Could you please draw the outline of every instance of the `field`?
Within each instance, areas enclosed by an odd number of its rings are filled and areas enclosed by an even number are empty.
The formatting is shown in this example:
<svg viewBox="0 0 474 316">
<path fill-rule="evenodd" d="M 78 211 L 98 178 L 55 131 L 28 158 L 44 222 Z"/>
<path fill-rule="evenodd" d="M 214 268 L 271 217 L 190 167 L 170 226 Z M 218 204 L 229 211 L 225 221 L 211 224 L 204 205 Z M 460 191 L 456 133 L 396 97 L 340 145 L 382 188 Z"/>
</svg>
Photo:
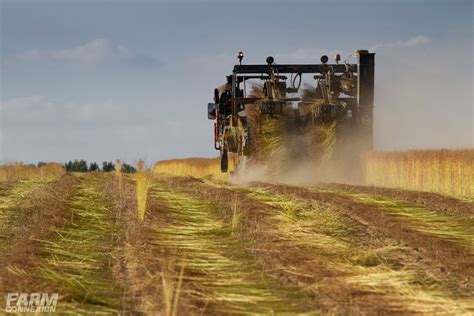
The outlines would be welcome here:
<svg viewBox="0 0 474 316">
<path fill-rule="evenodd" d="M 412 190 L 426 191 L 460 197 L 474 197 L 474 154 L 474 150 L 415 150 L 400 152 L 376 152 L 366 155 L 364 163 L 365 165 L 365 182 L 370 185 L 401 188 Z"/>
<path fill-rule="evenodd" d="M 8 292 L 59 292 L 57 312 L 110 314 L 137 313 L 171 315 L 344 314 L 432 314 L 465 315 L 474 314 L 474 201 L 467 196 L 458 198 L 427 192 L 344 184 L 322 184 L 307 186 L 263 183 L 235 184 L 202 172 L 201 177 L 178 176 L 179 172 L 187 173 L 192 169 L 170 167 L 172 175 L 165 175 L 163 164 L 151 174 L 142 163 L 136 174 L 94 172 L 67 174 L 52 166 L 39 170 L 17 165 L 2 167 L 5 176 L 0 185 L 0 293 L 2 297 Z M 213 169 L 201 161 L 197 161 L 208 170 Z M 180 165 L 173 161 L 166 164 Z"/>
</svg>

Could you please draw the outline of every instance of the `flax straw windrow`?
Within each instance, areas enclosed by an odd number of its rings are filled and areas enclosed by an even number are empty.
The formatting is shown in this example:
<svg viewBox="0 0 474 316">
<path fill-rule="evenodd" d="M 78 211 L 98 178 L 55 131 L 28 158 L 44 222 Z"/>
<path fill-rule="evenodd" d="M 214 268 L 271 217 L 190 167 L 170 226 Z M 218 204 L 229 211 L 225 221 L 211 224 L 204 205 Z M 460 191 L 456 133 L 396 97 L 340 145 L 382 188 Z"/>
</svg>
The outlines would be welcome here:
<svg viewBox="0 0 474 316">
<path fill-rule="evenodd" d="M 253 105 L 248 107 L 248 120 L 251 131 L 251 140 L 253 156 L 257 159 L 269 165 L 271 170 L 278 170 L 286 168 L 295 163 L 295 160 L 301 159 L 306 156 L 310 157 L 316 167 L 320 166 L 327 162 L 332 158 L 336 141 L 336 121 L 328 123 L 324 123 L 319 120 L 319 115 L 321 111 L 322 102 L 317 98 L 314 87 L 306 86 L 302 91 L 302 99 L 305 104 L 304 108 L 300 114 L 304 116 L 305 124 L 300 125 L 293 109 L 289 107 L 285 108 L 281 114 L 274 114 L 262 113 L 259 100 Z M 264 97 L 262 85 L 254 85 L 252 89 L 251 97 Z"/>
<path fill-rule="evenodd" d="M 302 91 L 302 100 L 309 105 L 309 115 L 311 119 L 311 123 L 306 128 L 305 134 L 308 139 L 312 156 L 321 164 L 325 164 L 332 158 L 336 143 L 337 121 L 326 123 L 317 122 L 318 115 L 321 113 L 321 106 L 323 105 L 323 101 L 317 97 L 316 89 L 307 84 Z"/>
<path fill-rule="evenodd" d="M 72 222 L 54 231 L 54 238 L 44 241 L 44 247 L 45 260 L 39 261 L 39 274 L 33 277 L 41 279 L 52 288 L 60 289 L 60 302 L 57 313 L 62 314 L 83 314 L 106 315 L 119 314 L 122 294 L 122 288 L 113 282 L 113 273 L 109 253 L 113 248 L 119 229 L 108 207 L 103 191 L 106 178 L 102 176 L 80 175 L 80 184 L 70 206 Z"/>
<path fill-rule="evenodd" d="M 306 293 L 295 287 L 281 283 L 263 273 L 254 256 L 250 255 L 241 247 L 236 232 L 232 230 L 232 223 L 225 222 L 216 215 L 223 211 L 215 203 L 197 198 L 192 195 L 169 186 L 164 182 L 153 181 L 150 190 L 151 203 L 158 201 L 166 206 L 158 216 L 165 216 L 154 228 L 153 246 L 162 248 L 162 254 L 172 250 L 176 255 L 176 261 L 181 267 L 181 271 L 174 269 L 174 281 L 164 279 L 165 282 L 176 284 L 167 288 L 167 301 L 171 302 L 172 292 L 179 292 L 179 279 L 186 283 L 180 293 L 205 307 L 200 314 L 211 315 L 294 315 L 299 314 L 312 315 L 313 302 L 307 298 Z M 171 304 L 165 304 L 168 311 L 172 310 Z M 183 264 L 186 264 L 186 272 L 183 278 Z M 169 221 L 164 226 L 165 218 Z"/>
</svg>

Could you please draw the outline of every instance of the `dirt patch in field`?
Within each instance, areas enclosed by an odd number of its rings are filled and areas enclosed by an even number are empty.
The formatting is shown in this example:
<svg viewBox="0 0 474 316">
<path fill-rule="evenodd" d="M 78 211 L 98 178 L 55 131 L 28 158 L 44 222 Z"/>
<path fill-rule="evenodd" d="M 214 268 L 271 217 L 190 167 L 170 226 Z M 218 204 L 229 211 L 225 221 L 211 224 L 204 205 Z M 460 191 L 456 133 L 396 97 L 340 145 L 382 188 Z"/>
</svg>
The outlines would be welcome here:
<svg viewBox="0 0 474 316">
<path fill-rule="evenodd" d="M 290 194 L 305 199 L 313 199 L 322 203 L 335 206 L 338 211 L 367 225 L 376 231 L 381 236 L 396 238 L 406 243 L 412 248 L 420 250 L 424 257 L 430 258 L 442 265 L 442 270 L 448 272 L 456 273 L 463 283 L 471 283 L 472 288 L 472 279 L 474 275 L 474 255 L 458 247 L 452 242 L 427 234 L 421 233 L 411 228 L 402 220 L 387 214 L 380 207 L 365 203 L 330 192 L 315 192 L 302 188 L 280 185 L 272 185 L 270 186 L 266 184 L 265 187 L 269 187 L 276 192 L 284 194 Z"/>
<path fill-rule="evenodd" d="M 54 229 L 62 227 L 70 221 L 70 211 L 68 206 L 73 195 L 78 181 L 74 176 L 66 175 L 59 180 L 39 192 L 28 198 L 30 201 L 24 201 L 27 208 L 19 211 L 25 212 L 22 223 L 17 223 L 19 228 L 12 240 L 12 243 L 6 248 L 4 253 L 0 258 L 0 292 L 31 292 L 32 289 L 39 292 L 38 281 L 32 273 L 38 265 L 38 259 L 42 253 L 41 245 L 42 241 L 48 238 Z"/>
<path fill-rule="evenodd" d="M 463 201 L 452 197 L 444 196 L 439 194 L 427 192 L 405 190 L 368 186 L 329 183 L 327 184 L 321 184 L 317 187 L 348 191 L 349 192 L 361 193 L 375 195 L 406 201 L 423 205 L 437 211 L 445 215 L 454 215 L 470 217 L 474 216 L 474 202 Z"/>
</svg>

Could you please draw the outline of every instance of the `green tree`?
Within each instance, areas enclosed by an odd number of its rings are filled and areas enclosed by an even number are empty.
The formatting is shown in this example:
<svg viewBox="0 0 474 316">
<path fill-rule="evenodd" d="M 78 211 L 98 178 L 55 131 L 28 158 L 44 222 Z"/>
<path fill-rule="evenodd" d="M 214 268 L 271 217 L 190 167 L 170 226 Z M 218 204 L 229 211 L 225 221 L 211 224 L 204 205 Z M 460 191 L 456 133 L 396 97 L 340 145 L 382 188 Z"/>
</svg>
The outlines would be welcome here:
<svg viewBox="0 0 474 316">
<path fill-rule="evenodd" d="M 78 164 L 78 170 L 76 171 L 81 172 L 87 172 L 88 170 L 88 165 L 86 161 L 81 159 Z"/>
<path fill-rule="evenodd" d="M 105 172 L 110 172 L 115 170 L 115 165 L 111 162 L 103 162 L 102 165 L 102 170 Z"/>
<path fill-rule="evenodd" d="M 100 171 L 99 169 L 99 165 L 95 162 L 91 162 L 93 163 L 90 163 L 89 167 L 89 171 L 91 172 Z"/>
<path fill-rule="evenodd" d="M 84 160 L 81 159 L 80 161 L 76 159 L 77 160 L 72 161 L 68 161 L 68 162 L 64 164 L 64 169 L 68 172 L 87 172 L 88 170 L 88 163 Z"/>
<path fill-rule="evenodd" d="M 72 161 L 69 161 L 64 164 L 64 168 L 66 172 L 72 172 Z"/>
<path fill-rule="evenodd" d="M 79 168 L 79 162 L 77 159 L 73 161 L 71 167 L 71 171 L 73 172 L 77 172 Z"/>
<path fill-rule="evenodd" d="M 121 167 L 121 171 L 124 173 L 135 173 L 136 171 L 136 170 L 133 166 L 126 163 L 123 163 Z"/>
</svg>

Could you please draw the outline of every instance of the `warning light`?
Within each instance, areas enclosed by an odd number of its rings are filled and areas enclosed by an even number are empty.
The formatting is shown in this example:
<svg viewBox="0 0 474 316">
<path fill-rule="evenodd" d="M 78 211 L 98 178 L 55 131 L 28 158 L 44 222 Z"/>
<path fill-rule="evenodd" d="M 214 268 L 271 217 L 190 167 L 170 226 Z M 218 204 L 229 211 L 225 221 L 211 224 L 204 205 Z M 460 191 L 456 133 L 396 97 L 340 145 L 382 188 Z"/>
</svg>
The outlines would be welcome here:
<svg viewBox="0 0 474 316">
<path fill-rule="evenodd" d="M 241 51 L 239 51 L 237 55 L 237 57 L 239 61 L 240 65 L 244 56 L 244 53 Z"/>
</svg>

